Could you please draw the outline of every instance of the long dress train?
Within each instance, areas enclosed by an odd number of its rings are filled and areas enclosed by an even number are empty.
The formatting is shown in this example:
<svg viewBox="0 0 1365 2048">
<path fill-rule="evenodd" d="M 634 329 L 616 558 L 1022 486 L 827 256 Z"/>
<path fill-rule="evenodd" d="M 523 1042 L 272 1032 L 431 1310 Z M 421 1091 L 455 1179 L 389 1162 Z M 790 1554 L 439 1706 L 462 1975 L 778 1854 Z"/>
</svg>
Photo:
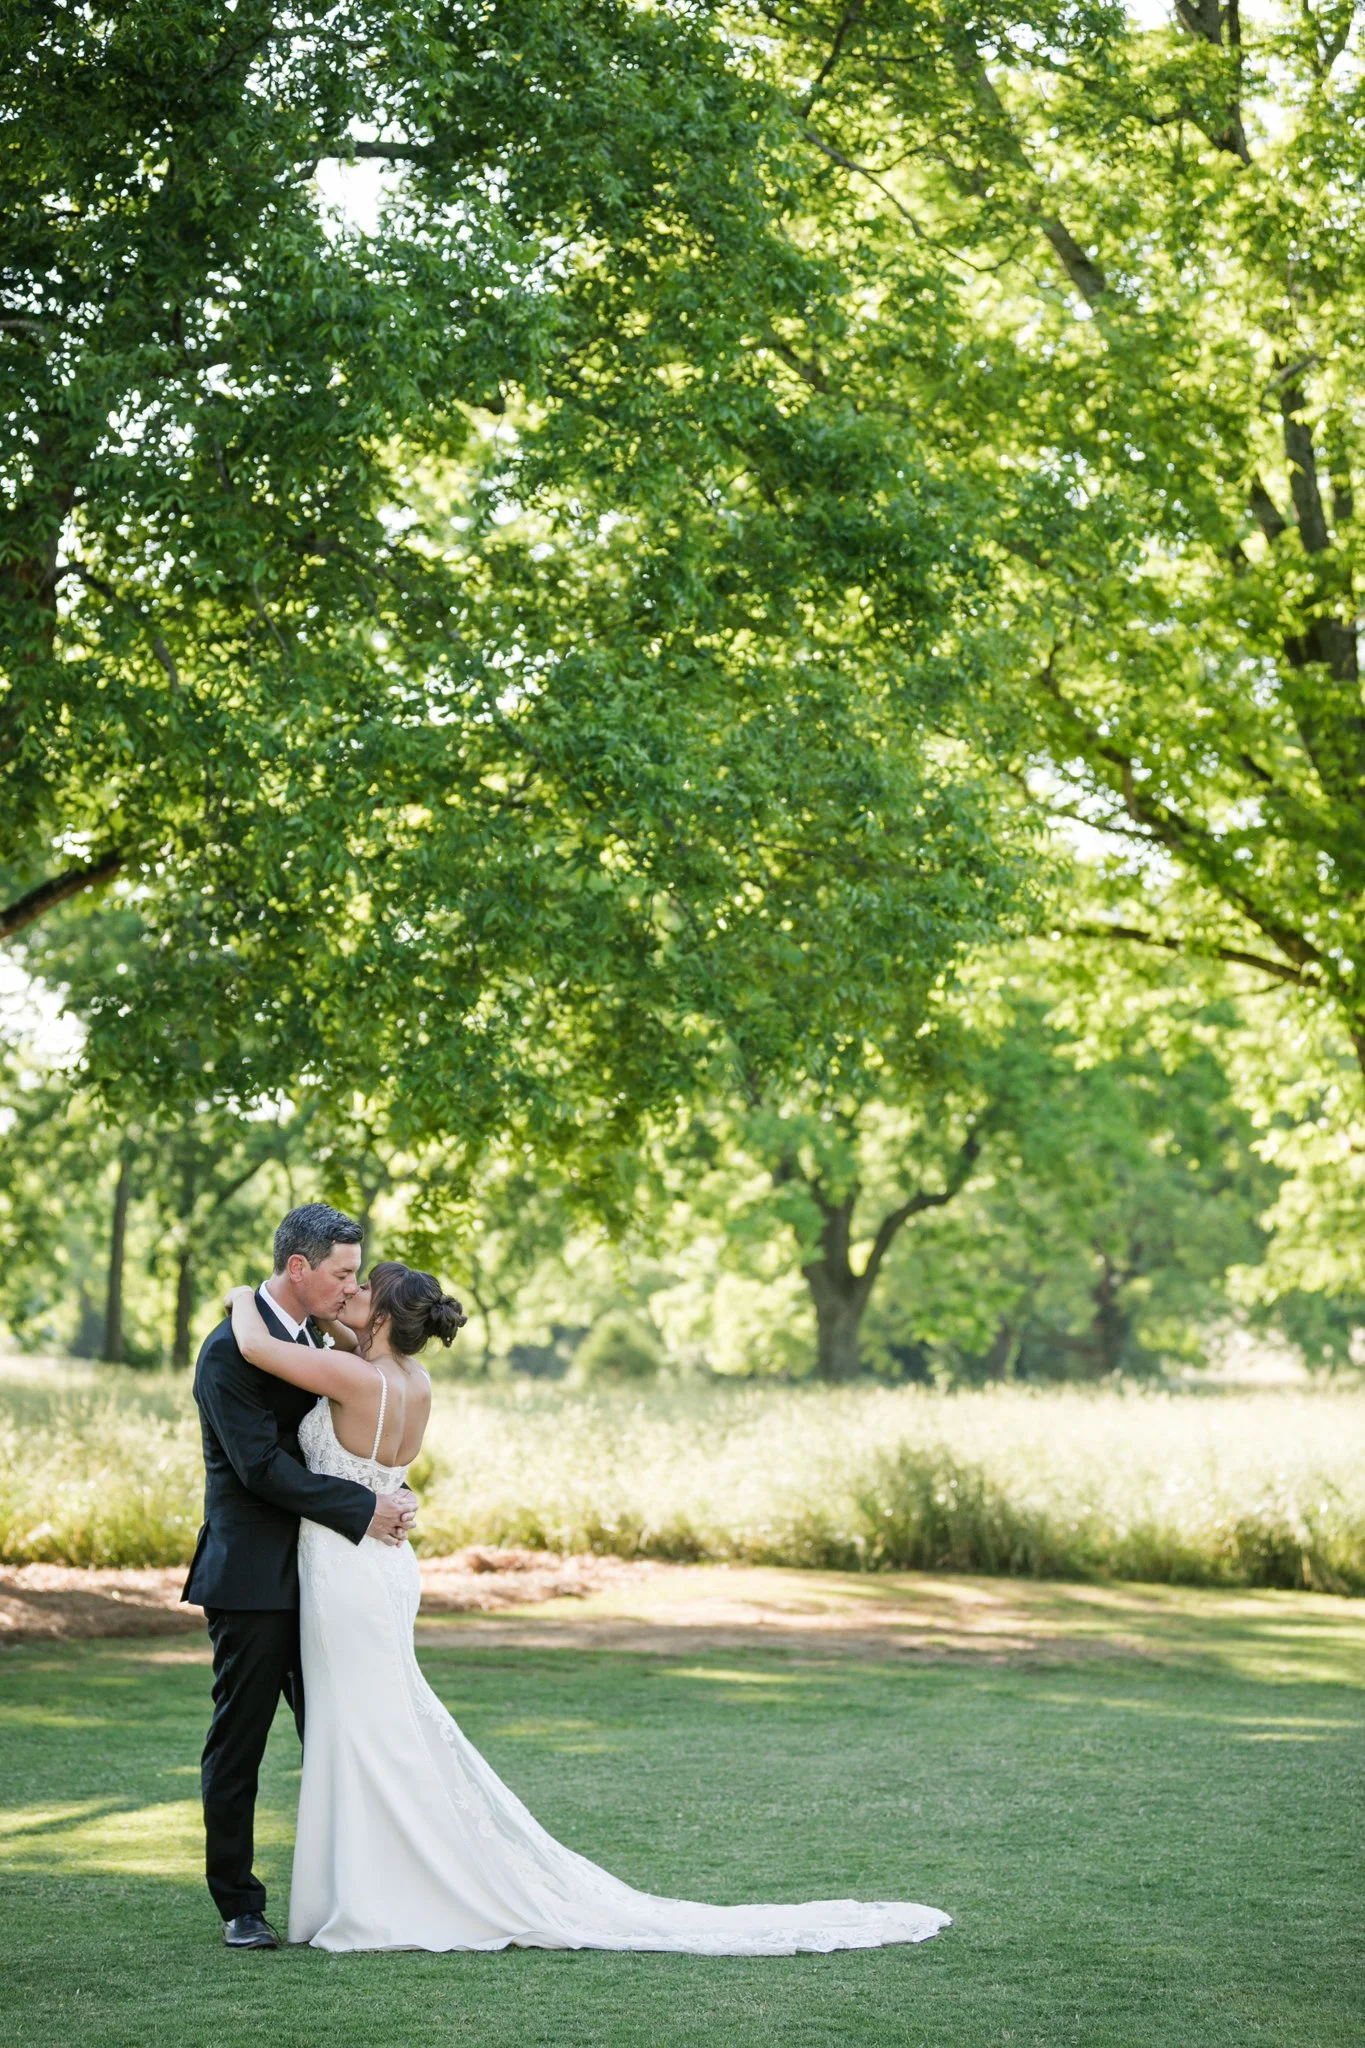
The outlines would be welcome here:
<svg viewBox="0 0 1365 2048">
<path fill-rule="evenodd" d="M 289 1939 L 333 1951 L 385 1949 L 494 1950 L 509 1946 L 673 1951 L 712 1955 L 777 1955 L 924 1941 L 949 1924 L 949 1915 L 923 1904 L 838 1901 L 717 1907 L 638 1892 L 551 1837 L 474 1749 L 421 1675 L 413 1642 L 420 1591 L 418 1563 L 410 1545 L 394 1548 L 366 1538 L 359 1545 L 305 1520 L 299 1542 L 306 1735 L 289 1916 Z M 334 1435 L 329 1402 L 322 1397 L 299 1431 L 309 1466 L 388 1492 L 403 1482 L 406 1469 L 384 1467 L 346 1451 Z"/>
</svg>

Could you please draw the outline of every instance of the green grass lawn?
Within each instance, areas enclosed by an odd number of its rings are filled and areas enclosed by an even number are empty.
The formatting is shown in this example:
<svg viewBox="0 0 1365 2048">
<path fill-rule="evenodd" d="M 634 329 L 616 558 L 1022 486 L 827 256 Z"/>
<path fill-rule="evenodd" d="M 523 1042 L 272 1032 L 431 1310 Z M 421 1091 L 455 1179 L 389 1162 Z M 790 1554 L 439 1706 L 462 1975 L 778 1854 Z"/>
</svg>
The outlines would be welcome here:
<svg viewBox="0 0 1365 2048">
<path fill-rule="evenodd" d="M 1364 2040 L 1365 1603 L 1185 1592 L 1141 1601 L 1140 1650 L 1107 1653 L 1089 1636 L 1005 1660 L 827 1655 L 818 1644 L 652 1654 L 488 1645 L 452 1625 L 422 1649 L 427 1674 L 471 1735 L 552 1830 L 640 1886 L 721 1901 L 856 1894 L 933 1901 L 955 1914 L 956 1926 L 928 1946 L 818 1958 L 731 1960 L 513 1952 L 497 1956 L 226 1954 L 198 1870 L 197 1755 L 208 1699 L 207 1655 L 200 1638 L 10 1650 L 0 1662 L 0 1899 L 3 1903 L 3 2035 L 10 2048 L 237 2048 L 411 2048 L 457 2042 L 488 2048 L 659 2048 L 659 2044 L 1126 2044 L 1325 2048 Z M 288 1722 L 279 1720 L 263 1785 L 261 1863 L 283 1922 L 298 1755 Z"/>
</svg>

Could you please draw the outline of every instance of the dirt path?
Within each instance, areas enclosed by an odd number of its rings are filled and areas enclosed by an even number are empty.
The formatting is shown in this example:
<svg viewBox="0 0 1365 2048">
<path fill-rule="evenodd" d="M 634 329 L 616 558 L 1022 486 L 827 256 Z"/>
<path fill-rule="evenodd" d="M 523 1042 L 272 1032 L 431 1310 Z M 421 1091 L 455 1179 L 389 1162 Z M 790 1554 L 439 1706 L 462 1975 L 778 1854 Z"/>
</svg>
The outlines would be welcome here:
<svg viewBox="0 0 1365 2048">
<path fill-rule="evenodd" d="M 625 1561 L 615 1558 L 476 1548 L 422 1563 L 423 1596 L 417 1637 L 424 1648 L 488 1647 L 555 1652 L 594 1650 L 673 1657 L 763 1649 L 807 1660 L 964 1658 L 983 1663 L 1067 1663 L 1099 1657 L 1214 1658 L 1275 1676 L 1293 1638 L 1299 1675 L 1312 1660 L 1316 1676 L 1354 1684 L 1365 1682 L 1365 1601 L 1310 1594 L 1052 1583 L 907 1573 L 879 1575 Z M 117 1571 L 0 1566 L 0 1647 L 84 1638 L 181 1636 L 184 1647 L 152 1653 L 208 1661 L 201 1611 L 179 1603 L 184 1569 Z"/>
<path fill-rule="evenodd" d="M 180 1603 L 187 1568 L 79 1569 L 53 1565 L 0 1567 L 0 1647 L 32 1641 L 178 1634 L 196 1631 L 204 1627 L 201 1609 Z M 575 1600 L 651 1576 L 668 1567 L 593 1556 L 565 1557 L 531 1551 L 472 1548 L 446 1558 L 423 1561 L 423 1616 L 487 1613 L 560 1599 Z"/>
<path fill-rule="evenodd" d="M 1043 1653 L 1086 1654 L 1081 1614 L 1055 1612 L 1058 1588 L 1043 1608 L 1038 1589 L 996 1582 L 660 1564 L 594 1556 L 476 1548 L 422 1563 L 421 1643 L 678 1653 L 762 1645 L 807 1654 L 889 1657 L 962 1654 L 1000 1659 Z M 180 1601 L 185 1569 L 111 1570 L 32 1565 L 0 1568 L 0 1646 L 73 1639 L 192 1635 L 203 1630 L 202 1611 Z M 1105 1647 L 1114 1648 L 1113 1616 L 1106 1613 Z"/>
</svg>

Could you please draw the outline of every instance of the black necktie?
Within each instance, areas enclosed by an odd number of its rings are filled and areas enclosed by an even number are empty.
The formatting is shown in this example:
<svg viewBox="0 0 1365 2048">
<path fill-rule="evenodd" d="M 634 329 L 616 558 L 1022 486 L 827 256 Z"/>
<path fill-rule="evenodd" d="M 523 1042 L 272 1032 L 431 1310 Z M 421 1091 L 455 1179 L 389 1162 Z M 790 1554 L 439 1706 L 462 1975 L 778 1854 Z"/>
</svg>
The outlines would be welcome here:
<svg viewBox="0 0 1365 2048">
<path fill-rule="evenodd" d="M 313 1348 L 308 1334 L 306 1328 L 301 1327 L 298 1332 L 294 1341 L 298 1344 L 309 1348 Z"/>
</svg>

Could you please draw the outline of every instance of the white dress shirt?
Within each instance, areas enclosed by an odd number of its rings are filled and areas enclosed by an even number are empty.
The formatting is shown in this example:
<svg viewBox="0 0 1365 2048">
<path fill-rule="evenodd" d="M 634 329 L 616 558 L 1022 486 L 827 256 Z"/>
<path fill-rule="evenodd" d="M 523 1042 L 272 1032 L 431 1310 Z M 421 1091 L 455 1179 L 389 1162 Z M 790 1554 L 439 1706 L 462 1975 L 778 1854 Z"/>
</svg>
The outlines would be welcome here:
<svg viewBox="0 0 1365 2048">
<path fill-rule="evenodd" d="M 259 1291 L 269 1303 L 272 1310 L 284 1326 L 291 1341 L 297 1341 L 301 1330 L 309 1346 L 317 1348 L 310 1332 L 283 1308 L 270 1290 L 269 1282 L 263 1282 L 260 1287 Z"/>
</svg>

